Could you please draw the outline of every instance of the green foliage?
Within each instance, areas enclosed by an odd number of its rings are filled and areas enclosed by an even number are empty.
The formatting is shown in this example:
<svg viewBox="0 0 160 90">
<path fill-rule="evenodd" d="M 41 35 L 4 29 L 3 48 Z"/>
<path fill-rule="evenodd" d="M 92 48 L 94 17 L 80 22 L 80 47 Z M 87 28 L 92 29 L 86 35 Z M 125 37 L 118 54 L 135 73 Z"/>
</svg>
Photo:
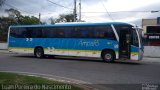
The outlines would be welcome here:
<svg viewBox="0 0 160 90">
<path fill-rule="evenodd" d="M 74 15 L 72 14 L 60 14 L 58 18 L 50 18 L 50 20 L 51 24 L 65 22 L 74 22 Z M 77 22 L 86 22 L 83 20 L 79 21 Z"/>
<path fill-rule="evenodd" d="M 50 19 L 51 23 L 51 24 L 63 22 L 74 22 L 74 15 L 72 14 L 63 14 L 59 15 L 59 17 L 54 19 L 52 18 Z"/>
<path fill-rule="evenodd" d="M 21 75 L 13 73 L 6 73 L 0 72 L 0 84 L 52 84 L 56 83 L 61 84 L 59 82 L 51 81 L 50 81 L 46 79 L 37 77 L 29 76 Z"/>
<path fill-rule="evenodd" d="M 70 84 L 56 81 L 47 79 L 47 78 L 38 77 L 34 76 L 29 76 L 23 75 L 12 73 L 0 72 L 0 90 L 2 90 L 2 84 L 4 88 L 5 87 L 8 87 L 10 85 L 14 85 L 25 86 L 23 87 L 27 86 L 31 86 L 40 85 L 38 86 L 44 85 L 53 86 L 51 87 L 56 86 L 60 86 L 58 87 L 65 85 L 66 85 L 71 88 L 62 89 L 62 88 L 53 89 L 56 90 L 84 90 L 84 89 L 79 87 L 75 85 Z M 11 89 L 9 90 L 23 90 L 21 89 L 20 88 L 20 86 L 19 88 Z M 43 90 L 45 89 L 40 88 L 38 89 L 36 90 Z M 45 90 L 54 90 L 52 89 L 48 89 L 46 88 Z M 35 89 L 30 88 L 30 90 L 34 90 Z M 27 89 L 22 89 L 25 90 Z M 28 88 L 27 90 L 29 90 Z"/>
<path fill-rule="evenodd" d="M 10 15 L 8 16 L 19 17 L 21 16 L 21 12 L 12 8 L 4 10 Z"/>
<path fill-rule="evenodd" d="M 14 20 L 7 17 L 0 17 L 0 41 L 7 41 L 7 39 L 8 29 L 10 25 L 16 25 L 16 22 Z"/>
<path fill-rule="evenodd" d="M 23 16 L 21 20 L 21 24 L 27 25 L 38 24 L 39 24 L 39 19 L 33 16 L 29 17 L 30 16 Z"/>
<path fill-rule="evenodd" d="M 25 16 L 21 15 L 21 11 L 20 13 L 19 11 L 12 8 L 10 9 L 8 9 L 4 10 L 8 13 L 8 17 L 0 17 L 0 41 L 5 41 L 6 43 L 7 39 L 7 35 L 9 26 L 14 25 L 18 25 L 16 24 L 21 25 L 28 25 L 39 24 L 39 19 L 37 17 L 31 16 Z"/>
<path fill-rule="evenodd" d="M 12 8 L 10 9 L 9 9 L 4 10 L 8 13 L 9 17 L 10 18 L 11 18 L 17 22 L 17 24 L 24 25 L 30 25 L 35 24 L 39 24 L 39 19 L 33 16 L 29 17 L 31 16 L 25 16 L 21 15 L 21 12 Z"/>
</svg>

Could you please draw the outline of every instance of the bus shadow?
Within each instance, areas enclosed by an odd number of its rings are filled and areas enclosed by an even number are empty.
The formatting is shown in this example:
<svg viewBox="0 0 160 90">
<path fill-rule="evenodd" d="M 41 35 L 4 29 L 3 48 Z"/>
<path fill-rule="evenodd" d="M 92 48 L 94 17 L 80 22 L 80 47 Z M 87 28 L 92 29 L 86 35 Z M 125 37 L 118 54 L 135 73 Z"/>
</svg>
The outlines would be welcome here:
<svg viewBox="0 0 160 90">
<path fill-rule="evenodd" d="M 77 57 L 63 56 L 54 56 L 56 57 L 52 56 L 47 56 L 47 59 L 53 59 L 57 60 L 55 59 L 59 60 L 63 60 L 76 61 L 89 62 L 95 62 L 104 63 L 108 63 L 106 62 L 105 62 L 101 59 L 90 58 L 82 57 Z M 116 60 L 113 62 L 107 64 L 122 64 L 135 65 L 143 65 L 143 63 L 139 61 L 133 61 L 129 60 L 131 61 L 127 60 L 126 61 L 120 60 Z"/>
<path fill-rule="evenodd" d="M 13 55 L 15 56 L 10 56 L 12 57 L 23 58 L 28 59 L 26 58 L 31 59 L 37 59 L 33 56 L 23 55 Z"/>
<path fill-rule="evenodd" d="M 110 63 L 104 62 L 104 61 L 100 59 L 88 58 L 75 57 L 61 56 L 53 56 L 49 55 L 51 56 L 46 56 L 43 58 L 39 58 L 43 60 L 43 59 L 52 60 L 50 59 L 55 60 L 61 60 L 70 61 L 74 61 L 89 62 L 96 62 L 110 64 L 119 64 L 134 65 L 142 65 L 145 64 L 139 61 L 135 62 L 127 60 L 125 61 L 118 60 L 120 61 L 116 60 L 114 62 Z M 15 57 L 27 58 L 32 59 L 38 59 L 33 56 L 22 55 L 20 56 L 16 55 L 18 56 L 12 56 Z"/>
<path fill-rule="evenodd" d="M 104 62 L 101 60 L 97 60 L 89 58 L 85 58 L 73 57 L 56 57 L 53 59 L 61 60 L 72 61 L 76 61 L 89 62 Z"/>
<path fill-rule="evenodd" d="M 89 62 L 96 62 L 110 64 L 120 64 L 133 65 L 142 65 L 142 63 L 138 62 L 124 61 L 126 62 L 122 61 L 117 61 L 117 60 L 113 62 L 110 63 L 106 62 L 102 61 L 104 60 L 98 59 L 100 60 L 90 59 L 78 58 L 74 59 L 76 58 L 64 58 L 58 57 L 53 59 L 63 60 L 72 61 L 76 61 Z"/>
<path fill-rule="evenodd" d="M 120 64 L 133 65 L 143 65 L 143 62 L 142 64 L 139 60 L 139 62 L 135 62 L 131 61 L 127 60 L 129 61 L 115 61 L 114 64 Z"/>
</svg>

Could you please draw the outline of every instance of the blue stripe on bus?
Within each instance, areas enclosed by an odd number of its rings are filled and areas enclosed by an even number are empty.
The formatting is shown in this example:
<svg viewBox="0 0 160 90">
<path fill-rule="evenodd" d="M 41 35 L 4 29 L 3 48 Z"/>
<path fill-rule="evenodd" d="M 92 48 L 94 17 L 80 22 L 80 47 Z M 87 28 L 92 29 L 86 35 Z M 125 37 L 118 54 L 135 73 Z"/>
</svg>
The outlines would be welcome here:
<svg viewBox="0 0 160 90">
<path fill-rule="evenodd" d="M 131 44 L 131 51 L 134 52 L 139 52 L 139 47 L 133 46 Z"/>
<path fill-rule="evenodd" d="M 44 48 L 64 49 L 81 50 L 102 50 L 106 48 L 112 49 L 116 51 L 118 51 L 118 42 L 113 40 L 99 39 L 85 39 L 81 38 L 83 39 L 67 38 L 41 38 L 43 39 L 39 38 L 32 38 L 32 41 L 29 40 L 25 38 L 15 38 L 10 36 L 10 41 L 9 45 L 10 47 L 29 48 L 35 48 L 37 46 L 42 46 Z M 14 43 L 14 42 L 18 42 L 19 43 Z"/>
</svg>

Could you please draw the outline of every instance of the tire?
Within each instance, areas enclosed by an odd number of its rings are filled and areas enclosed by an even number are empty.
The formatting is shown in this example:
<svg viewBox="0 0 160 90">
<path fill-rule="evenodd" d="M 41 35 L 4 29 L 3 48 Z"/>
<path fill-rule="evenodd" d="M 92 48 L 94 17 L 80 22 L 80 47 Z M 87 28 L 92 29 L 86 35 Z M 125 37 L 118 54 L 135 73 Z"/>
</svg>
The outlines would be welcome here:
<svg viewBox="0 0 160 90">
<path fill-rule="evenodd" d="M 39 47 L 35 49 L 34 54 L 36 58 L 43 58 L 44 56 L 44 52 L 43 48 Z"/>
<path fill-rule="evenodd" d="M 113 51 L 106 51 L 102 52 L 102 58 L 104 62 L 114 62 L 115 58 L 115 55 Z"/>
</svg>

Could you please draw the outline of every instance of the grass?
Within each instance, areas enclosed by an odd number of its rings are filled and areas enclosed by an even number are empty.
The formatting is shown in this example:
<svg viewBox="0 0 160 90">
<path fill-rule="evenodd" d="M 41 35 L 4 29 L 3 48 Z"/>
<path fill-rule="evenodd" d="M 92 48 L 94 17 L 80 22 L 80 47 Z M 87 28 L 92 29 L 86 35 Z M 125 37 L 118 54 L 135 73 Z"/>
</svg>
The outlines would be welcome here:
<svg viewBox="0 0 160 90">
<path fill-rule="evenodd" d="M 3 90 L 85 90 L 81 88 L 74 85 L 69 84 L 61 82 L 51 80 L 47 80 L 49 79 L 39 77 L 31 76 L 22 75 L 13 73 L 0 72 L 0 89 Z M 13 89 L 10 89 L 11 88 Z"/>
</svg>

